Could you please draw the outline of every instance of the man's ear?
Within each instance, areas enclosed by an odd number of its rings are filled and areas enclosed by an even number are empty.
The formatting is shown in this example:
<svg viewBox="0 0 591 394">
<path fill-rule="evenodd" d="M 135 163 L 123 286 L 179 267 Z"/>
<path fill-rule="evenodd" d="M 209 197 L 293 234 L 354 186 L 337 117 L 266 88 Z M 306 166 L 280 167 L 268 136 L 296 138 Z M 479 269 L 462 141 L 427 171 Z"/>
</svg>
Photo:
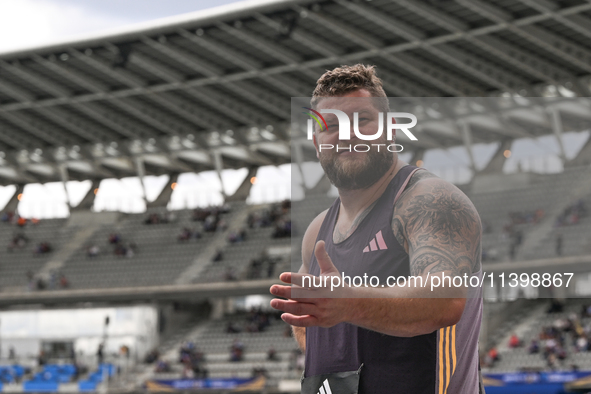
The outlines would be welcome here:
<svg viewBox="0 0 591 394">
<path fill-rule="evenodd" d="M 313 143 L 315 147 L 316 151 L 316 155 L 319 160 L 319 153 L 318 146 L 316 138 L 316 133 L 314 133 L 313 136 Z"/>
</svg>

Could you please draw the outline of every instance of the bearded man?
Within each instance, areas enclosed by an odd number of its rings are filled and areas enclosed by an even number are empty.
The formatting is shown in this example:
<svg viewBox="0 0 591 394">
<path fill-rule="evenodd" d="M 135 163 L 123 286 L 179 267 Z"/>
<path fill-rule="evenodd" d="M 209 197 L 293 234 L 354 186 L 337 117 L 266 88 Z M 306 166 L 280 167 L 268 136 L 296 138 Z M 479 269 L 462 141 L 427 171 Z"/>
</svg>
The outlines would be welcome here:
<svg viewBox="0 0 591 394">
<path fill-rule="evenodd" d="M 325 115 L 326 126 L 314 129 L 314 142 L 320 162 L 328 178 L 338 189 L 339 196 L 330 208 L 318 215 L 309 225 L 302 242 L 302 266 L 298 273 L 282 273 L 279 279 L 293 286 L 275 285 L 269 290 L 277 297 L 271 301 L 271 307 L 284 311 L 282 319 L 293 326 L 294 335 L 306 358 L 301 392 L 312 394 L 387 394 L 470 394 L 482 391 L 478 359 L 478 342 L 482 313 L 482 289 L 468 289 L 464 286 L 434 289 L 422 286 L 397 287 L 384 285 L 387 278 L 441 279 L 446 277 L 481 278 L 481 221 L 472 203 L 459 189 L 425 170 L 404 163 L 388 147 L 387 133 L 375 134 L 388 123 L 388 100 L 373 66 L 356 65 L 340 67 L 327 72 L 319 79 L 311 101 L 312 109 Z M 331 282 L 342 274 L 351 277 L 378 276 L 380 285 L 346 285 L 334 290 L 314 288 L 304 280 L 319 277 Z M 334 115 L 335 109 L 348 115 L 354 123 L 348 139 L 340 139 L 338 116 Z M 362 144 L 372 147 L 366 152 L 358 147 Z M 373 134 L 380 139 L 366 144 Z"/>
</svg>

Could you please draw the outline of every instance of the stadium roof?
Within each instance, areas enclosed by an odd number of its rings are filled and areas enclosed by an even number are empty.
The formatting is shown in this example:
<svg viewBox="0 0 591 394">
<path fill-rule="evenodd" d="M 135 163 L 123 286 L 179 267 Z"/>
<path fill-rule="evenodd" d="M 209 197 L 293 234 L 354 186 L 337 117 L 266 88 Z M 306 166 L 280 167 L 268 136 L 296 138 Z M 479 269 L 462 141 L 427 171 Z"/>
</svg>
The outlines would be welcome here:
<svg viewBox="0 0 591 394">
<path fill-rule="evenodd" d="M 290 97 L 309 97 L 317 79 L 328 67 L 359 62 L 376 64 L 389 96 L 412 97 L 499 97 L 498 105 L 468 115 L 485 121 L 441 126 L 441 118 L 424 129 L 416 150 L 553 133 L 551 122 L 545 121 L 547 105 L 539 102 L 512 102 L 514 96 L 589 96 L 591 68 L 591 0 L 341 0 L 321 1 L 269 0 L 246 2 L 167 19 L 107 35 L 90 37 L 40 48 L 0 54 L 0 184 L 39 182 L 64 179 L 86 179 L 220 169 L 290 162 L 290 139 L 303 137 L 290 127 Z M 556 101 L 553 107 L 573 129 L 589 123 L 589 100 L 571 103 Z"/>
</svg>

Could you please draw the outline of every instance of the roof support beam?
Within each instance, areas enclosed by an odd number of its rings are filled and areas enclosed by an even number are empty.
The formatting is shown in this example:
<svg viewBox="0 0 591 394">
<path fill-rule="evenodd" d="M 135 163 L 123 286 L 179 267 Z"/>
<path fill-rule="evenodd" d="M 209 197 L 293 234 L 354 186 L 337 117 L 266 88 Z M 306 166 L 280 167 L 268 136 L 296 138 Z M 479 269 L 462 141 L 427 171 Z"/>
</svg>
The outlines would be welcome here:
<svg viewBox="0 0 591 394">
<path fill-rule="evenodd" d="M 2 213 L 9 212 L 15 212 L 17 209 L 19 201 L 18 196 L 23 193 L 25 184 L 15 184 L 16 188 L 14 193 L 7 203 L 0 212 Z"/>
<path fill-rule="evenodd" d="M 559 147 L 559 156 L 563 164 L 567 162 L 567 158 L 562 137 L 563 131 L 563 127 L 560 112 L 557 108 L 550 108 L 549 111 L 551 117 L 552 123 L 552 127 L 556 141 Z"/>
<path fill-rule="evenodd" d="M 123 68 L 114 68 L 110 65 L 107 64 L 96 56 L 84 54 L 73 48 L 68 51 L 71 55 L 84 63 L 92 67 L 98 71 L 133 88 L 141 88 L 147 86 L 146 82 Z"/>
<path fill-rule="evenodd" d="M 103 93 L 108 91 L 109 87 L 89 77 L 71 69 L 72 68 L 67 68 L 60 65 L 55 61 L 48 60 L 38 55 L 34 54 L 31 58 L 38 63 L 65 78 L 77 84 L 81 87 L 93 93 Z"/>
<path fill-rule="evenodd" d="M 40 124 L 40 122 L 35 122 L 29 117 L 25 117 L 19 113 L 12 113 L 8 112 L 3 114 L 4 117 L 13 124 L 29 133 L 33 136 L 49 144 L 58 145 L 74 145 L 75 141 L 66 134 L 61 133 L 57 133 Z"/>
<path fill-rule="evenodd" d="M 92 179 L 92 184 L 90 188 L 79 204 L 75 207 L 71 208 L 70 212 L 77 211 L 90 211 L 93 207 L 96 195 L 95 190 L 99 191 L 98 190 L 100 184 L 100 180 L 96 179 Z"/>
<path fill-rule="evenodd" d="M 60 108 L 53 108 L 50 110 L 46 108 L 39 108 L 35 110 L 46 118 L 63 127 L 73 133 L 91 142 L 98 142 L 115 139 L 115 137 L 108 135 L 105 131 L 93 124 L 88 123 L 79 119 L 75 119 Z"/>
<path fill-rule="evenodd" d="M 20 88 L 16 85 L 6 80 L 0 80 L 0 90 L 11 96 L 17 100 L 27 102 L 31 102 L 35 100 L 34 96 Z"/>
<path fill-rule="evenodd" d="M 30 148 L 32 145 L 30 140 L 26 140 L 22 138 L 22 133 L 20 133 L 15 129 L 11 126 L 4 123 L 0 123 L 0 141 L 4 142 L 8 146 L 13 148 L 17 150 Z"/>
<path fill-rule="evenodd" d="M 259 78 L 264 78 L 266 82 L 287 94 L 295 97 L 304 95 L 304 89 L 293 84 L 287 81 L 280 80 L 279 77 L 266 75 L 260 71 L 263 67 L 262 63 L 245 54 L 239 52 L 218 41 L 214 42 L 211 38 L 206 38 L 190 32 L 184 29 L 179 29 L 179 34 L 189 40 L 232 63 L 246 70 L 251 72 Z"/>
<path fill-rule="evenodd" d="M 156 93 L 166 91 L 187 89 L 214 84 L 235 82 L 241 80 L 254 78 L 251 72 L 245 71 L 221 76 L 215 79 L 207 78 L 197 78 L 180 83 L 176 82 L 169 82 L 142 89 L 124 89 L 112 92 L 107 95 L 100 93 L 83 94 L 69 98 L 59 98 L 38 100 L 34 102 L 25 102 L 0 105 L 0 111 L 13 111 L 27 108 L 48 107 L 76 102 L 83 102 L 102 100 L 115 97 L 119 98 L 151 93 Z M 468 36 L 479 36 L 506 30 L 511 27 L 519 27 L 531 25 L 551 18 L 550 15 L 540 14 L 507 21 L 497 19 L 490 25 L 469 30 L 462 34 L 455 33 L 426 39 L 421 43 L 408 42 L 383 47 L 379 49 L 366 49 L 348 54 L 342 57 L 348 61 L 357 61 L 387 53 L 391 54 L 404 52 L 422 45 L 434 45 L 446 42 L 453 42 L 461 40 Z M 297 72 L 303 68 L 321 67 L 334 63 L 335 58 L 329 57 L 328 58 L 314 59 L 295 64 L 288 64 L 268 67 L 262 70 L 267 75 L 275 75 L 290 72 Z M 472 6 L 477 12 L 482 10 L 489 15 L 508 15 L 504 11 L 493 8 L 488 4 L 481 1 L 476 5 L 475 0 L 456 0 L 463 4 Z M 585 11 L 591 10 L 591 2 L 585 4 L 563 8 L 555 13 L 566 16 L 575 14 Z M 297 5 L 292 7 L 297 10 Z M 579 81 L 571 81 L 575 84 Z M 131 58 L 135 57 L 132 52 Z M 584 60 L 578 62 L 584 63 Z"/>
<path fill-rule="evenodd" d="M 470 167 L 474 174 L 477 170 L 476 165 L 472 148 L 473 143 L 473 139 L 472 134 L 469 123 L 464 121 L 459 124 L 461 130 L 465 148 L 470 162 Z"/>
<path fill-rule="evenodd" d="M 457 68 L 490 85 L 502 90 L 512 90 L 514 85 L 520 85 L 527 86 L 526 82 L 477 58 L 450 47 L 441 45 L 428 44 L 423 34 L 405 23 L 395 18 L 377 12 L 367 5 L 356 4 L 339 0 L 340 4 L 350 9 L 355 11 L 370 21 L 379 25 L 392 33 L 400 36 L 411 42 L 416 44 L 433 55 L 443 60 Z M 452 23 L 450 16 L 445 23 L 446 27 L 453 27 L 454 31 L 459 32 L 463 32 L 465 26 L 460 22 Z M 414 10 L 418 7 L 406 1 L 398 0 L 398 2 L 410 7 Z M 419 8 L 429 8 L 426 6 L 420 6 Z M 364 41 L 369 42 L 365 38 Z"/>
<path fill-rule="evenodd" d="M 532 26 L 531 22 L 526 25 L 512 19 L 511 15 L 489 3 L 485 3 L 481 0 L 457 0 L 457 2 L 477 13 L 492 20 L 496 23 L 503 26 L 508 30 L 562 59 L 588 72 L 591 72 L 591 52 L 550 32 L 538 27 Z M 544 19 L 552 17 L 551 13 L 546 15 Z M 564 15 L 560 11 L 553 14 L 556 15 Z"/>
<path fill-rule="evenodd" d="M 23 67 L 19 64 L 10 64 L 0 59 L 0 66 L 4 69 L 16 76 L 26 81 L 52 95 L 56 97 L 67 97 L 71 95 L 71 92 L 59 84 L 55 83 L 27 68 Z"/>
<path fill-rule="evenodd" d="M 228 127 L 226 122 L 225 127 L 222 122 L 217 121 L 216 119 L 205 116 L 197 116 L 184 108 L 189 105 L 176 97 L 170 96 L 163 98 L 158 95 L 146 95 L 148 99 L 157 103 L 165 107 L 181 116 L 187 120 L 204 128 L 212 127 L 219 128 Z M 70 50 L 71 54 L 81 60 L 105 74 L 133 88 L 141 88 L 146 86 L 146 82 L 136 77 L 132 74 L 124 69 L 114 69 L 100 61 L 95 57 L 91 57 L 74 50 Z"/>
<path fill-rule="evenodd" d="M 554 19 L 563 25 L 568 27 L 573 30 L 585 36 L 589 39 L 591 39 L 591 30 L 588 25 L 578 23 L 574 20 L 573 20 L 561 15 L 555 13 L 561 7 L 552 0 L 519 0 L 521 3 L 525 4 L 541 13 L 546 14 L 550 14 L 552 17 Z"/>
<path fill-rule="evenodd" d="M 138 139 L 147 138 L 147 133 L 137 130 L 137 124 L 131 125 L 122 124 L 115 119 L 117 117 L 113 114 L 108 112 L 103 112 L 103 110 L 98 107 L 98 104 L 88 103 L 80 103 L 72 105 L 81 112 L 82 112 L 96 121 L 103 124 L 104 126 L 117 132 L 123 136 L 132 139 Z"/>
<path fill-rule="evenodd" d="M 320 14 L 306 11 L 309 18 L 315 22 L 321 24 L 336 33 L 345 37 L 369 50 L 379 50 L 383 43 L 349 26 L 345 26 L 339 22 Z M 381 70 L 380 72 L 386 89 L 402 97 L 425 96 L 438 96 L 437 92 L 427 90 L 408 81 L 392 75 Z M 433 83 L 433 79 L 412 65 L 388 54 L 378 53 L 384 59 L 395 64 L 410 73 L 429 80 Z M 367 18 L 372 17 L 367 14 L 368 10 L 364 7 L 349 2 L 339 1 L 341 5 L 351 9 L 363 15 Z M 335 61 L 342 62 L 346 61 L 340 54 L 334 51 L 328 53 Z M 307 41 L 303 41 L 303 37 L 300 37 L 300 41 L 306 45 L 311 43 Z M 388 22 L 388 26 L 392 25 Z M 446 86 L 446 90 L 450 89 Z"/>
<path fill-rule="evenodd" d="M 222 75 L 216 66 L 207 63 L 202 59 L 186 53 L 174 47 L 170 44 L 165 45 L 146 37 L 142 40 L 146 44 L 177 61 L 185 66 L 190 68 L 197 72 L 202 74 L 209 78 L 216 79 L 222 76 Z M 266 100 L 261 100 L 261 97 L 253 94 L 248 90 L 242 88 L 235 84 L 226 84 L 224 87 L 235 92 L 240 95 L 250 100 L 252 104 L 257 105 L 268 112 L 270 107 L 272 111 L 282 116 L 290 116 L 288 112 L 273 103 L 279 101 L 277 97 Z M 239 35 L 242 35 L 242 30 Z"/>
<path fill-rule="evenodd" d="M 69 180 L 68 170 L 67 167 L 67 163 L 63 162 L 57 165 L 59 172 L 61 181 L 64 191 L 66 198 L 66 205 L 70 211 L 72 207 L 71 202 L 67 188 L 67 183 Z"/>
<path fill-rule="evenodd" d="M 216 91 L 202 88 L 198 89 L 185 89 L 184 92 L 205 104 L 214 105 L 216 109 L 223 109 L 228 118 L 233 118 L 235 121 L 247 124 L 252 120 L 252 114 L 254 113 L 261 117 L 265 116 L 258 109 L 246 110 L 241 110 L 240 106 L 235 100 Z M 130 56 L 130 61 L 135 65 L 167 81 L 172 84 L 177 84 L 182 87 L 184 77 L 180 74 L 173 71 L 157 63 L 151 59 L 137 52 L 132 52 Z M 110 50 L 114 50 L 113 46 L 109 46 Z M 211 129 L 211 124 L 206 128 Z"/>
<path fill-rule="evenodd" d="M 508 43 L 491 36 L 474 37 L 470 40 L 474 43 L 500 59 L 531 74 L 537 78 L 551 84 L 560 84 L 564 81 L 575 81 L 576 77 L 564 69 L 545 60 L 541 57 L 531 54 L 525 48 L 518 48 Z"/>
<path fill-rule="evenodd" d="M 224 199 L 224 201 L 227 197 L 227 195 L 225 191 L 223 179 L 222 175 L 223 167 L 223 160 L 221 152 L 217 149 L 214 149 L 211 153 L 211 158 L 220 181 L 221 189 L 221 193 Z"/>
<path fill-rule="evenodd" d="M 137 176 L 140 181 L 141 186 L 142 190 L 142 196 L 144 201 L 146 205 L 148 204 L 146 190 L 144 182 L 145 175 L 146 173 L 143 159 L 139 156 L 137 156 L 133 158 L 134 165 L 137 173 Z"/>
<path fill-rule="evenodd" d="M 483 170 L 480 171 L 480 174 L 497 174 L 502 173 L 504 165 L 506 161 L 505 151 L 510 150 L 513 140 L 509 139 L 503 139 L 492 157 Z"/>
</svg>

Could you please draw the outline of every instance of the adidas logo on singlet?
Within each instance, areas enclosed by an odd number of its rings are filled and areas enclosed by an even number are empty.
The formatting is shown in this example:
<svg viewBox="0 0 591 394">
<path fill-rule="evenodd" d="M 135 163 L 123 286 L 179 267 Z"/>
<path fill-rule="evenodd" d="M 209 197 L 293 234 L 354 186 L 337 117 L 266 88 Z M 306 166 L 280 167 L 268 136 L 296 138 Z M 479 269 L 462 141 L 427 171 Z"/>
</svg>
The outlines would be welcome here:
<svg viewBox="0 0 591 394">
<path fill-rule="evenodd" d="M 370 242 L 368 246 L 367 246 L 363 249 L 363 253 L 367 253 L 371 251 L 386 250 L 388 249 L 383 237 L 381 229 L 376 235 Z"/>
<path fill-rule="evenodd" d="M 332 392 L 329 384 L 328 379 L 325 379 L 323 383 L 323 386 L 321 386 L 317 394 L 332 394 Z"/>
</svg>

